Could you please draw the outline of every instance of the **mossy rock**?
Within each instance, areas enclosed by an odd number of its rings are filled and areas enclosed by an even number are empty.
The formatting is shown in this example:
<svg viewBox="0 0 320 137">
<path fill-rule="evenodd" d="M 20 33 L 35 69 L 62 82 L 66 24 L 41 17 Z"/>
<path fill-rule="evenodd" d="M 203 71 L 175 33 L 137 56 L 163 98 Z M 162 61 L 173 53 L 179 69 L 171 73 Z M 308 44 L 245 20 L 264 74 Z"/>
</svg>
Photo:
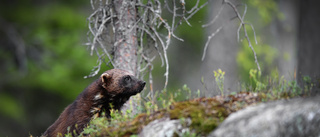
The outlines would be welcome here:
<svg viewBox="0 0 320 137">
<path fill-rule="evenodd" d="M 93 121 L 84 131 L 81 135 L 100 136 L 123 136 L 125 137 L 133 135 L 139 134 L 144 126 L 157 119 L 165 118 L 176 119 L 181 119 L 186 118 L 191 119 L 190 130 L 198 135 L 206 135 L 216 128 L 222 121 L 232 113 L 251 105 L 261 102 L 261 98 L 265 95 L 261 94 L 248 92 L 241 92 L 234 95 L 224 96 L 217 96 L 210 98 L 199 98 L 191 100 L 180 102 L 175 102 L 171 104 L 168 108 L 159 110 L 151 114 L 142 113 L 133 119 L 127 121 L 117 122 L 112 122 L 116 124 L 109 124 L 113 119 L 109 120 L 106 118 L 99 118 Z"/>
</svg>

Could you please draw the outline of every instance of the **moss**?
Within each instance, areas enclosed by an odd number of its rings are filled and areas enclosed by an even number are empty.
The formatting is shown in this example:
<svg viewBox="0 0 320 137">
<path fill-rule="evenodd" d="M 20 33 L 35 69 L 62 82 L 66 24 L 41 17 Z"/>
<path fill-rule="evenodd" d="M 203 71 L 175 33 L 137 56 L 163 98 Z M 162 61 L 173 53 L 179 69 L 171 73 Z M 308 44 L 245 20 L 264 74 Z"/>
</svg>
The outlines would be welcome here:
<svg viewBox="0 0 320 137">
<path fill-rule="evenodd" d="M 226 110 L 221 104 L 221 103 L 214 99 L 209 99 L 204 98 L 195 100 L 188 101 L 175 103 L 170 107 L 169 114 L 171 119 L 177 119 L 182 117 L 185 118 L 190 118 L 192 122 L 190 128 L 195 130 L 200 133 L 200 132 L 207 133 L 211 131 L 219 125 L 221 121 L 221 117 L 225 118 L 227 115 Z"/>
<path fill-rule="evenodd" d="M 241 92 L 234 95 L 224 96 L 218 96 L 211 98 L 200 98 L 188 101 L 175 103 L 170 106 L 169 114 L 171 119 L 175 119 L 183 117 L 186 118 L 190 118 L 192 122 L 190 128 L 194 130 L 197 134 L 202 135 L 206 135 L 210 132 L 214 130 L 220 123 L 232 113 L 250 105 L 256 104 L 257 102 L 261 102 L 261 99 L 258 93 Z"/>
</svg>

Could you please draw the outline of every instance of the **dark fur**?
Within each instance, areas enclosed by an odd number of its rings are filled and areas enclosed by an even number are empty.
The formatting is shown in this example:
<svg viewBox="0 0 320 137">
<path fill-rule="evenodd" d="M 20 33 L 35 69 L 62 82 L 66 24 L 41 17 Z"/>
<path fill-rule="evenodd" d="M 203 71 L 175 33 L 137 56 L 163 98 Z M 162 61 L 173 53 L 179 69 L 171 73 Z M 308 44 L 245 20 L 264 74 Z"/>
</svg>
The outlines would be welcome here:
<svg viewBox="0 0 320 137">
<path fill-rule="evenodd" d="M 136 94 L 142 91 L 146 83 L 136 78 L 128 72 L 124 70 L 118 69 L 113 69 L 107 71 L 101 75 L 101 77 L 88 86 L 76 99 L 73 103 L 66 107 L 60 116 L 46 131 L 43 136 L 51 137 L 55 137 L 58 135 L 63 135 L 67 133 L 67 128 L 70 127 L 70 132 L 75 131 L 78 135 L 89 122 L 93 117 L 97 117 L 101 116 L 103 110 L 105 113 L 106 117 L 110 117 L 110 105 L 111 103 L 114 109 L 119 110 L 122 106 L 131 96 Z"/>
</svg>

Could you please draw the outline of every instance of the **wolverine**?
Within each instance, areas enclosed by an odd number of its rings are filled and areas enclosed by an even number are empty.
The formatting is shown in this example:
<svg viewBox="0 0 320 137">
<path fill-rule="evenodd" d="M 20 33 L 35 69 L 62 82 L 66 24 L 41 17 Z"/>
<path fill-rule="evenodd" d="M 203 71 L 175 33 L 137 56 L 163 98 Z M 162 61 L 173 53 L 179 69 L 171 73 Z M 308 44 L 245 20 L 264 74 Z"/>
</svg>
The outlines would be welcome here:
<svg viewBox="0 0 320 137">
<path fill-rule="evenodd" d="M 63 136 L 68 133 L 68 127 L 70 132 L 78 134 L 86 127 L 92 118 L 99 117 L 103 114 L 110 119 L 110 109 L 120 110 L 123 104 L 132 96 L 142 91 L 146 83 L 147 82 L 142 81 L 135 77 L 129 72 L 125 70 L 119 69 L 112 69 L 103 73 L 100 78 L 95 81 L 88 86 L 83 92 L 79 94 L 75 101 L 68 106 L 64 110 L 59 117 L 45 132 L 42 136 L 46 137 L 50 137 Z"/>
</svg>

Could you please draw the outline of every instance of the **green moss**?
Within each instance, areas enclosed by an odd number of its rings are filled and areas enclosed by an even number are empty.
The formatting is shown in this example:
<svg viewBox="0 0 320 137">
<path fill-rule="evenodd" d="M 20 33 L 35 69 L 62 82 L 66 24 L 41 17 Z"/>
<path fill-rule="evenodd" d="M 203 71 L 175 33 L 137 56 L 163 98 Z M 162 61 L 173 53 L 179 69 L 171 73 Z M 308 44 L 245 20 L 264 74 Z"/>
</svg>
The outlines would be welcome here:
<svg viewBox="0 0 320 137">
<path fill-rule="evenodd" d="M 198 132 L 202 132 L 207 133 L 211 131 L 219 125 L 221 121 L 220 118 L 222 117 L 226 117 L 227 115 L 226 110 L 217 100 L 213 99 L 205 99 L 201 100 L 194 100 L 176 103 L 175 103 L 170 107 L 169 114 L 171 119 L 177 119 L 182 117 L 185 118 L 190 118 L 192 122 L 190 127 Z"/>
</svg>

